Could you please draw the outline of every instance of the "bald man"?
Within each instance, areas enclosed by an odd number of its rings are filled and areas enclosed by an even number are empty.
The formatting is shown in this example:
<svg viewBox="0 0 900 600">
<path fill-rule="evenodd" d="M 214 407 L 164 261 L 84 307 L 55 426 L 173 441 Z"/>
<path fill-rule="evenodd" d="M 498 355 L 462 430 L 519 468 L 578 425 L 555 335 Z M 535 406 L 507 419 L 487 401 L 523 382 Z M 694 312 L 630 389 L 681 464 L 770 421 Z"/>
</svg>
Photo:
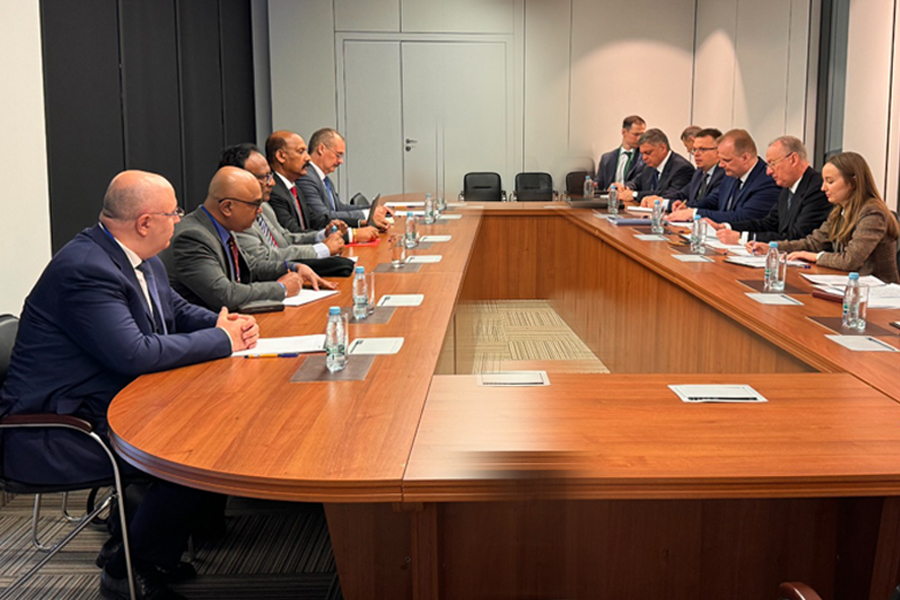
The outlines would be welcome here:
<svg viewBox="0 0 900 600">
<path fill-rule="evenodd" d="M 203 204 L 187 216 L 176 226 L 171 248 L 161 255 L 174 288 L 191 302 L 213 309 L 224 307 L 233 310 L 257 301 L 282 301 L 287 297 L 297 295 L 305 282 L 316 288 L 334 289 L 335 285 L 320 278 L 304 264 L 291 264 L 281 260 L 255 260 L 252 267 L 238 246 L 234 233 L 249 230 L 260 213 L 263 200 L 260 184 L 252 174 L 241 168 L 227 166 L 219 169 L 211 180 L 207 196 Z"/>
<path fill-rule="evenodd" d="M 106 411 L 113 397 L 139 375 L 229 356 L 234 351 L 254 346 L 260 332 L 253 318 L 192 306 L 171 289 L 157 254 L 167 246 L 182 213 L 170 183 L 156 174 L 128 170 L 113 179 L 105 196 L 98 224 L 81 232 L 54 256 L 24 303 L 9 373 L 0 394 L 0 416 L 41 413 L 72 415 L 89 421 L 101 437 L 107 437 Z M 164 587 L 167 582 L 196 574 L 190 566 L 179 562 L 193 523 L 204 513 L 209 494 L 163 482 L 154 482 L 133 517 L 129 529 L 139 597 L 168 593 L 167 598 L 181 598 Z M 32 484 L 86 482 L 112 478 L 108 458 L 92 443 L 67 432 L 49 433 L 45 430 L 4 431 L 2 453 L 4 474 L 11 479 Z M 111 550 L 101 577 L 101 593 L 108 598 L 128 598 L 124 553 Z M 135 474 L 135 470 L 123 462 L 120 467 L 124 475 Z"/>
</svg>

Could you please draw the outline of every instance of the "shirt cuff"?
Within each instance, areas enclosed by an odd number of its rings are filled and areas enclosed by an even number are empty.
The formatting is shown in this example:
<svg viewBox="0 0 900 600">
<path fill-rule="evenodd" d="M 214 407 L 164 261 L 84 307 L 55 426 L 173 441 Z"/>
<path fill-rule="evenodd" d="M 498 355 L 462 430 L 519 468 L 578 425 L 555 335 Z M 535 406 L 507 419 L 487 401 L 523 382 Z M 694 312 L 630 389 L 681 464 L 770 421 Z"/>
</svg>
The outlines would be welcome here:
<svg viewBox="0 0 900 600">
<path fill-rule="evenodd" d="M 822 255 L 825 254 L 825 251 L 820 251 L 822 252 L 817 253 L 816 258 L 816 262 L 818 262 Z"/>
<path fill-rule="evenodd" d="M 732 230 L 732 225 L 731 227 L 730 223 L 724 222 L 726 223 L 720 223 L 728 230 Z"/>
<path fill-rule="evenodd" d="M 316 237 L 315 240 L 318 244 L 319 243 L 323 242 L 326 238 L 326 232 L 324 228 L 316 233 Z"/>
<path fill-rule="evenodd" d="M 328 246 L 323 243 L 316 243 L 313 247 L 316 253 L 318 258 L 325 258 L 330 257 L 331 253 Z"/>
</svg>

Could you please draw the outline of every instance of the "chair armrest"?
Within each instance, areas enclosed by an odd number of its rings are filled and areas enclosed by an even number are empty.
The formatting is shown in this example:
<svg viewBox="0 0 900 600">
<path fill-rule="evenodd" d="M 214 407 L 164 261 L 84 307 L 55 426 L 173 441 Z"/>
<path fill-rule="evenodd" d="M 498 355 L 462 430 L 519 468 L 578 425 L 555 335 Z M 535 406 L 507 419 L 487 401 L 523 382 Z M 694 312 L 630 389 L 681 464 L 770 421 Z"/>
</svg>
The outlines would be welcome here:
<svg viewBox="0 0 900 600">
<path fill-rule="evenodd" d="M 62 415 L 51 413 L 44 414 L 34 414 L 8 415 L 0 420 L 0 428 L 27 427 L 65 427 L 77 429 L 87 434 L 93 432 L 93 426 L 86 420 L 70 415 Z"/>
<path fill-rule="evenodd" d="M 822 600 L 820 596 L 809 586 L 800 582 L 784 582 L 779 587 L 779 594 L 778 598 L 784 600 Z"/>
</svg>

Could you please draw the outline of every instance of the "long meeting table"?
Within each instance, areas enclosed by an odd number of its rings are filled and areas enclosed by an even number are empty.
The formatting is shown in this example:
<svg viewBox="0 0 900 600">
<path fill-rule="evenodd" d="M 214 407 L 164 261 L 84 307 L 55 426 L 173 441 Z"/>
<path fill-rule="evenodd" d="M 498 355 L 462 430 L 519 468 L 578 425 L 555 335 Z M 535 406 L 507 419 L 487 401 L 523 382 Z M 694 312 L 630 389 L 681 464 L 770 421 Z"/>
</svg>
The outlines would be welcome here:
<svg viewBox="0 0 900 600">
<path fill-rule="evenodd" d="M 804 579 L 828 598 L 885 598 L 900 579 L 900 352 L 852 352 L 825 338 L 830 331 L 810 318 L 840 316 L 840 304 L 811 297 L 809 284 L 792 268 L 787 279 L 802 306 L 763 306 L 747 296 L 744 281 L 760 279 L 762 272 L 721 262 L 682 263 L 669 243 L 638 240 L 642 228 L 615 227 L 589 210 L 573 210 L 560 203 L 489 203 L 454 207 L 448 213 L 462 218 L 421 226 L 423 234 L 450 234 L 452 239 L 412 253 L 442 255 L 439 263 L 375 275 L 377 294 L 424 293 L 422 306 L 396 309 L 388 323 L 351 325 L 351 337 L 405 337 L 399 354 L 376 357 L 364 381 L 290 383 L 304 359 L 227 359 L 138 378 L 113 401 L 109 413 L 114 445 L 125 460 L 161 478 L 220 493 L 259 498 L 324 503 L 345 598 L 619 598 L 672 597 L 770 598 L 781 580 Z M 519 388 L 484 387 L 472 372 L 472 339 L 479 323 L 467 306 L 476 301 L 546 299 L 612 372 L 608 374 L 572 373 L 551 361 L 530 365 L 549 372 L 550 386 Z M 350 281 L 341 279 L 338 296 L 258 318 L 264 337 L 323 333 L 329 305 L 350 306 Z M 769 400 L 758 404 L 684 404 L 666 386 L 676 383 L 738 383 L 751 385 Z M 350 249 L 368 270 L 390 262 L 390 248 L 384 239 L 377 247 Z M 871 310 L 870 319 L 888 345 L 900 347 L 890 323 L 898 312 Z"/>
</svg>

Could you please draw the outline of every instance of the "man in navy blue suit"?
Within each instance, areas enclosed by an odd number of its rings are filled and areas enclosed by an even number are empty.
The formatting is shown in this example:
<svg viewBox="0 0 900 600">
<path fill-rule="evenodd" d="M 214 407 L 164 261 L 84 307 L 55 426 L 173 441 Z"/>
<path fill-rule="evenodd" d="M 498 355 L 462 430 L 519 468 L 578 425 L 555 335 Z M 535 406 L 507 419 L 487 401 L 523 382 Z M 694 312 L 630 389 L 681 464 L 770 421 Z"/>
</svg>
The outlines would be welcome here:
<svg viewBox="0 0 900 600">
<path fill-rule="evenodd" d="M 706 196 L 695 208 L 683 207 L 673 211 L 667 218 L 671 221 L 690 221 L 696 213 L 715 222 L 731 222 L 764 217 L 777 201 L 780 191 L 776 183 L 766 171 L 766 163 L 757 153 L 757 148 L 749 133 L 741 129 L 734 129 L 725 133 L 719 140 L 718 147 L 719 163 L 726 175 L 721 184 L 714 192 Z"/>
<path fill-rule="evenodd" d="M 80 233 L 54 256 L 25 302 L 8 376 L 0 394 L 0 415 L 50 413 L 79 416 L 93 423 L 98 433 L 107 436 L 106 410 L 114 396 L 139 375 L 225 357 L 256 344 L 260 332 L 253 318 L 222 311 L 218 314 L 189 304 L 169 287 L 165 269 L 156 255 L 169 244 L 175 225 L 182 215 L 171 184 L 159 175 L 128 170 L 113 178 L 105 196 L 99 224 Z M 155 480 L 134 514 L 129 527 L 138 593 L 141 598 L 182 598 L 165 585 L 196 573 L 180 559 L 193 522 L 209 500 L 210 494 Z M 4 434 L 4 472 L 12 479 L 30 483 L 91 481 L 111 477 L 107 459 L 66 432 L 18 431 Z M 108 598 L 128 598 L 128 588 L 124 554 L 120 549 L 109 558 L 101 577 L 101 593 Z M 122 462 L 123 473 L 135 473 L 133 468 Z"/>
<path fill-rule="evenodd" d="M 694 168 L 687 160 L 671 150 L 668 138 L 662 130 L 654 128 L 646 131 L 639 140 L 640 153 L 645 166 L 639 175 L 626 183 L 616 183 L 618 197 L 623 201 L 635 200 L 640 201 L 648 195 L 664 195 L 675 192 L 687 184 L 693 176 Z"/>
<path fill-rule="evenodd" d="M 623 183 L 635 179 L 645 166 L 638 149 L 640 137 L 646 132 L 646 121 L 638 115 L 630 115 L 623 120 L 622 133 L 622 142 L 619 147 L 603 154 L 599 162 L 595 178 L 598 189 L 605 190 L 613 183 Z"/>
<path fill-rule="evenodd" d="M 660 200 L 665 210 L 670 211 L 686 206 L 693 208 L 699 205 L 700 201 L 717 188 L 724 177 L 724 171 L 718 164 L 718 140 L 723 134 L 716 128 L 707 128 L 697 131 L 692 140 L 692 151 L 696 168 L 690 181 L 680 189 L 665 193 L 661 196 L 645 196 L 641 202 L 642 207 L 652 208 L 655 200 Z"/>
</svg>

